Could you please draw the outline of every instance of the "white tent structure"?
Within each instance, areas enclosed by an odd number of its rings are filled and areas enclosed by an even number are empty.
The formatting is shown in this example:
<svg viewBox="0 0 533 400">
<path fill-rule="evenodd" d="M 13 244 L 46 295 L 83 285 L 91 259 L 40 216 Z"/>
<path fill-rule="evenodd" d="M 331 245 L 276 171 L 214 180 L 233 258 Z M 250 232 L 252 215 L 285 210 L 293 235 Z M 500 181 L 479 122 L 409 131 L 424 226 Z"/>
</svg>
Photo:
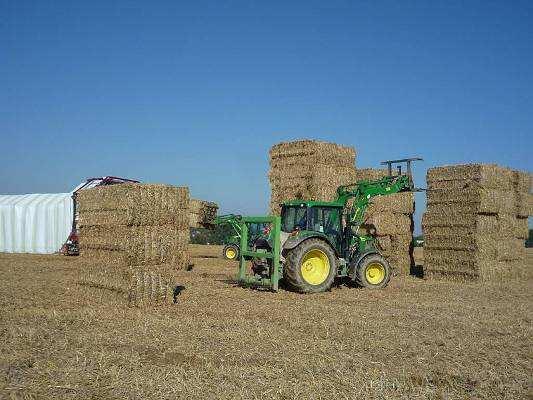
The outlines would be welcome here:
<svg viewBox="0 0 533 400">
<path fill-rule="evenodd" d="M 75 206 L 73 196 L 77 191 L 89 189 L 102 185 L 129 183 L 138 183 L 140 181 L 111 176 L 90 178 L 80 184 L 70 193 L 10 195 L 0 195 L 0 252 L 15 253 L 25 253 L 48 254 L 58 252 L 69 237 L 72 232 Z"/>
<path fill-rule="evenodd" d="M 72 193 L 59 193 L 56 194 L 0 195 L 0 252 L 17 253 L 28 253 L 49 254 L 59 251 L 71 232 L 73 217 L 73 204 Z"/>
</svg>

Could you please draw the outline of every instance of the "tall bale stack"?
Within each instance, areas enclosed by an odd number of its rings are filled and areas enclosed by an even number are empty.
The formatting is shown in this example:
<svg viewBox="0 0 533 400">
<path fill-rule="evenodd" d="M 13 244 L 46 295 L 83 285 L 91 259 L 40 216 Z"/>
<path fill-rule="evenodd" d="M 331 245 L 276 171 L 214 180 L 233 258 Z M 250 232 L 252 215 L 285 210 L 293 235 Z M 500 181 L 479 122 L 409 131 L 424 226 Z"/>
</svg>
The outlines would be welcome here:
<svg viewBox="0 0 533 400">
<path fill-rule="evenodd" d="M 413 248 L 412 244 L 413 230 L 414 197 L 413 193 L 396 193 L 396 194 L 385 196 L 378 196 L 373 198 L 365 216 L 365 221 L 361 228 L 361 232 L 375 231 L 378 244 L 383 254 L 387 259 L 396 274 L 406 275 L 410 274 L 411 267 L 413 264 Z M 387 170 L 381 169 L 358 169 L 355 175 L 356 181 L 371 180 L 378 180 L 388 175 Z"/>
<path fill-rule="evenodd" d="M 79 239 L 81 255 L 97 260 L 102 263 L 132 266 L 163 266 L 170 271 L 182 269 L 188 266 L 190 259 L 188 251 L 189 235 L 189 188 L 165 185 L 143 184 L 120 184 L 99 187 L 80 191 L 77 195 L 77 204 L 79 212 Z"/>
<path fill-rule="evenodd" d="M 279 215 L 280 211 L 280 203 L 290 200 L 298 199 L 330 201 L 335 198 L 337 186 L 354 182 L 356 150 L 352 147 L 347 147 L 325 142 L 308 140 L 300 140 L 298 141 L 280 143 L 270 148 L 270 168 L 269 177 L 271 188 L 271 196 L 270 209 L 272 214 Z"/>
<path fill-rule="evenodd" d="M 531 175 L 492 164 L 468 164 L 433 168 L 427 172 L 427 210 L 423 217 L 422 224 L 424 236 L 424 277 L 432 279 L 488 281 L 532 275 L 526 261 L 525 240 L 528 235 L 527 217 L 532 214 L 531 205 Z"/>
</svg>

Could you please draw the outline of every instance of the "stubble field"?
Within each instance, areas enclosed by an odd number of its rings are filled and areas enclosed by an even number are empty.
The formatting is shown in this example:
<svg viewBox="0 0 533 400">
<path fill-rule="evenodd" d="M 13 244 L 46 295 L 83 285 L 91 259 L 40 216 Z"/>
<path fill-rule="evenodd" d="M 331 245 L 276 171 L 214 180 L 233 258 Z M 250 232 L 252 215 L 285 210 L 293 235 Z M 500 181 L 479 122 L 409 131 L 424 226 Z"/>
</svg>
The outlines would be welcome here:
<svg viewBox="0 0 533 400">
<path fill-rule="evenodd" d="M 119 294 L 78 284 L 79 273 L 86 266 L 83 258 L 0 254 L 0 398 L 108 399 L 133 398 L 233 399 L 238 398 L 329 399 L 424 399 L 468 399 L 472 398 L 505 399 L 533 398 L 533 281 L 516 281 L 495 285 L 465 284 L 426 281 L 412 277 L 394 279 L 386 290 L 374 291 L 342 286 L 318 295 L 301 295 L 285 291 L 270 293 L 236 287 L 233 280 L 237 264 L 220 259 L 221 248 L 217 246 L 192 246 L 195 266 L 192 271 L 179 273 L 179 282 L 186 287 L 176 303 L 157 307 L 129 308 Z M 533 255 L 530 251 L 528 261 L 533 265 Z"/>
</svg>

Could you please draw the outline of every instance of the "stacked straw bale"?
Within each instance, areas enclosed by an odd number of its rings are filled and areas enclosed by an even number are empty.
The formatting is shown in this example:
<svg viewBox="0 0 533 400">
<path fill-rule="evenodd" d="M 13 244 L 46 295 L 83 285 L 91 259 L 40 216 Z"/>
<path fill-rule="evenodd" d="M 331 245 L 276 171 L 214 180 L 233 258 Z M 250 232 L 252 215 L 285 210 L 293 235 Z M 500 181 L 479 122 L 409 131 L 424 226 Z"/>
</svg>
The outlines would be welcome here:
<svg viewBox="0 0 533 400">
<path fill-rule="evenodd" d="M 355 149 L 331 143 L 307 140 L 297 141 L 280 143 L 270 148 L 270 168 L 269 177 L 271 188 L 271 196 L 270 209 L 272 214 L 279 215 L 281 209 L 280 204 L 285 201 L 297 199 L 330 201 L 335 198 L 337 186 L 354 182 L 355 166 Z"/>
<path fill-rule="evenodd" d="M 527 217 L 532 214 L 531 175 L 492 164 L 468 164 L 433 168 L 427 172 L 427 210 L 423 217 L 422 224 L 424 235 L 424 277 L 431 279 L 443 279 L 460 281 L 471 280 L 487 281 L 513 277 L 523 277 L 531 274 L 531 268 L 527 267 L 525 243 L 528 233 Z"/>
<path fill-rule="evenodd" d="M 131 306 L 138 307 L 146 305 L 160 305 L 167 304 L 173 301 L 176 284 L 174 276 L 164 269 L 152 266 L 148 267 L 138 266 L 129 266 L 120 264 L 116 265 L 96 265 L 92 264 L 85 267 L 78 283 L 92 289 L 100 289 L 97 291 L 91 291 L 92 296 L 103 297 L 108 299 L 108 295 L 112 295 L 115 299 L 119 299 L 120 303 L 125 303 Z"/>
<path fill-rule="evenodd" d="M 378 196 L 373 198 L 365 216 L 365 221 L 360 230 L 361 233 L 368 233 L 374 231 L 377 238 L 378 245 L 383 255 L 389 262 L 395 274 L 409 275 L 413 261 L 413 249 L 412 245 L 413 231 L 414 194 L 410 192 L 408 193 L 398 193 L 386 196 Z M 377 180 L 387 176 L 387 171 L 383 169 L 358 169 L 355 176 L 356 181 L 371 180 Z"/>
<path fill-rule="evenodd" d="M 95 260 L 101 263 L 134 266 L 147 266 L 164 265 L 170 271 L 186 268 L 191 260 L 188 252 L 189 234 L 189 188 L 165 185 L 145 184 L 120 184 L 99 187 L 80 191 L 77 195 L 77 204 L 79 212 L 79 239 L 81 255 Z"/>
<path fill-rule="evenodd" d="M 190 199 L 189 206 L 189 225 L 191 228 L 208 227 L 213 226 L 218 209 L 218 205 L 216 203 L 200 200 L 194 199 Z"/>
</svg>

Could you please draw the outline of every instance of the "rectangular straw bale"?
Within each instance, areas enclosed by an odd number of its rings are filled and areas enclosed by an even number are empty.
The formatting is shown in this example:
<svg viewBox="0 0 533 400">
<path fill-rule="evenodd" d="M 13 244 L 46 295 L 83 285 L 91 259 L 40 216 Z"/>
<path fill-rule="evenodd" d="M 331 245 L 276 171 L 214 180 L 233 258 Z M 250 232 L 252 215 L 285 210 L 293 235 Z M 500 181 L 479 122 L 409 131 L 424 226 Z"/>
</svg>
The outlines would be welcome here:
<svg viewBox="0 0 533 400">
<path fill-rule="evenodd" d="M 414 193 L 410 192 L 405 193 L 398 193 L 386 196 L 378 196 L 372 199 L 367 211 L 369 215 L 370 214 L 385 212 L 391 212 L 401 214 L 413 214 L 415 206 L 414 197 Z"/>
<path fill-rule="evenodd" d="M 375 227 L 376 235 L 380 236 L 389 235 L 394 235 L 411 234 L 412 230 L 412 221 L 409 216 L 401 214 L 396 214 L 389 212 L 380 213 L 369 216 L 365 221 L 364 226 L 371 226 Z"/>
<path fill-rule="evenodd" d="M 528 235 L 528 227 L 527 218 L 518 218 L 513 214 L 496 214 L 492 215 L 476 214 L 437 214 L 431 211 L 423 214 L 422 221 L 422 228 L 425 235 L 438 235 L 459 236 L 467 234 L 478 234 L 497 235 L 504 238 L 519 238 L 526 239 Z"/>
<path fill-rule="evenodd" d="M 189 230 L 169 225 L 158 226 L 129 227 L 125 226 L 105 227 L 89 227 L 80 229 L 80 251 L 82 256 L 109 263 L 130 265 L 171 264 L 175 270 L 187 267 L 188 257 Z"/>
<path fill-rule="evenodd" d="M 187 222 L 188 196 L 188 188 L 163 185 L 141 184 L 119 184 L 99 187 L 81 191 L 77 194 L 76 201 L 79 212 L 79 226 L 118 225 L 150 225 L 173 224 L 180 226 L 186 226 Z"/>
<path fill-rule="evenodd" d="M 464 250 L 486 254 L 495 257 L 496 255 L 496 249 L 494 243 L 498 236 L 496 233 L 491 234 L 469 233 L 461 232 L 459 228 L 456 234 L 441 234 L 437 231 L 436 233 L 431 232 L 424 232 L 424 246 L 428 249 L 441 249 Z"/>
<path fill-rule="evenodd" d="M 80 272 L 79 283 L 87 289 L 94 296 L 101 296 L 106 293 L 112 294 L 122 302 L 134 307 L 161 305 L 168 303 L 172 303 L 174 289 L 176 282 L 173 274 L 168 272 L 165 268 L 158 268 L 158 266 L 152 266 L 148 269 L 142 266 L 113 266 L 113 267 L 97 265 L 92 265 L 85 268 Z"/>
<path fill-rule="evenodd" d="M 355 164 L 355 149 L 352 147 L 348 147 L 326 142 L 307 140 L 300 140 L 298 141 L 280 143 L 272 147 L 269 152 L 270 158 L 270 165 L 272 169 L 281 168 L 296 167 L 304 165 L 312 165 L 318 163 L 322 163 L 339 166 Z"/>
<path fill-rule="evenodd" d="M 477 214 L 474 212 L 466 212 L 465 208 L 450 207 L 447 205 L 434 205 L 423 214 L 422 221 L 422 226 L 423 230 L 430 227 L 462 227 L 467 231 L 475 231 L 483 229 L 488 230 L 493 230 L 498 229 L 498 221 L 496 215 Z"/>
<path fill-rule="evenodd" d="M 345 165 L 339 166 L 323 163 L 315 163 L 304 169 L 280 168 L 269 171 L 269 178 L 272 185 L 278 184 L 283 185 L 289 185 L 295 180 L 304 181 L 310 179 L 320 179 L 324 177 L 331 177 L 337 180 L 345 181 L 344 184 L 354 183 L 355 167 L 352 165 Z"/>
<path fill-rule="evenodd" d="M 513 190 L 513 175 L 510 169 L 501 167 L 494 164 L 465 164 L 463 165 L 456 165 L 431 168 L 427 171 L 427 177 L 428 189 L 438 189 L 451 188 L 466 184 L 470 187 L 477 187 L 490 188 L 500 190 Z"/>
<path fill-rule="evenodd" d="M 524 277 L 528 278 L 532 276 L 532 266 L 527 263 L 525 255 L 524 241 L 519 239 L 493 242 L 494 253 L 486 253 L 468 250 L 437 249 L 424 247 L 424 277 L 428 279 L 442 279 L 456 281 L 501 281 L 501 279 L 507 279 Z"/>
<path fill-rule="evenodd" d="M 498 190 L 479 188 L 467 188 L 469 189 L 435 190 L 427 190 L 427 206 L 430 211 L 435 204 L 442 204 L 449 208 L 466 207 L 470 207 L 472 213 L 511 213 L 515 212 L 516 206 L 516 196 L 514 192 L 510 191 L 506 192 Z"/>
<path fill-rule="evenodd" d="M 178 187 L 169 185 L 155 184 L 118 184 L 114 185 L 108 185 L 79 191 L 76 195 L 77 207 L 80 212 L 91 210 L 124 210 L 130 208 L 134 208 L 146 210 L 158 210 L 158 212 L 169 211 L 188 208 L 189 192 L 187 187 Z"/>
<path fill-rule="evenodd" d="M 424 246 L 424 264 L 423 269 L 425 278 L 430 279 L 443 279 L 455 281 L 478 280 L 482 274 L 481 270 L 484 264 L 492 261 L 492 259 L 482 257 L 478 254 L 465 250 L 449 250 L 427 249 Z"/>
<path fill-rule="evenodd" d="M 138 226 L 149 225 L 153 225 L 172 224 L 176 226 L 184 228 L 188 226 L 188 214 L 185 210 L 181 209 L 171 212 L 158 212 L 155 210 L 141 210 L 134 208 L 119 210 L 90 210 L 79 213 L 78 223 L 80 227 L 105 226 L 125 225 L 129 226 L 140 225 Z"/>
<path fill-rule="evenodd" d="M 81 227 L 79 233 L 79 245 L 81 249 L 121 250 L 125 252 L 127 243 L 127 238 L 134 233 L 133 228 L 131 227 L 120 225 L 115 226 L 99 226 Z"/>
</svg>

